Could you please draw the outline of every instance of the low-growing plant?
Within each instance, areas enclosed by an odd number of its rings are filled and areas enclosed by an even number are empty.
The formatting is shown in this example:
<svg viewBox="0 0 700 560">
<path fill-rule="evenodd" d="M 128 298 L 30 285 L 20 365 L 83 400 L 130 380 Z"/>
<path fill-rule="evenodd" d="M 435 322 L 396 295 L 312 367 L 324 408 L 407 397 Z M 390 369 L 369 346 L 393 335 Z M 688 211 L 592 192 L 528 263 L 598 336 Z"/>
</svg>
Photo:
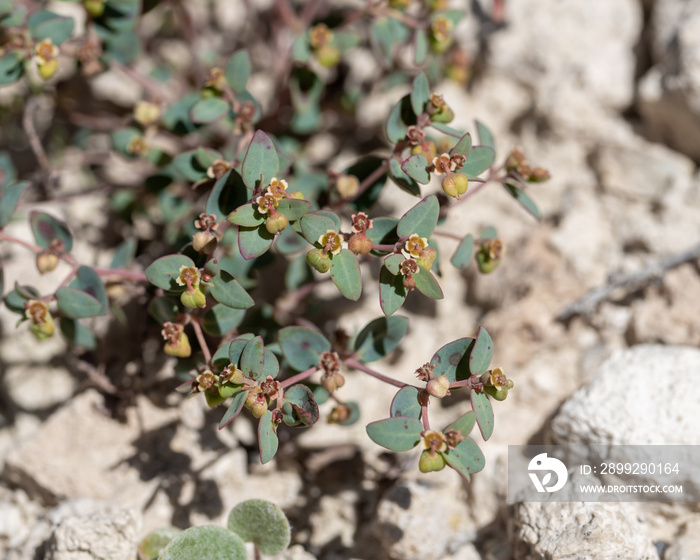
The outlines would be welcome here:
<svg viewBox="0 0 700 560">
<path fill-rule="evenodd" d="M 62 261 L 71 267 L 50 293 L 40 293 L 24 274 L 4 294 L 5 303 L 40 341 L 54 336 L 56 325 L 68 342 L 89 352 L 99 344 L 88 319 L 118 311 L 125 298 L 140 297 L 162 334 L 164 352 L 179 359 L 180 391 L 192 395 L 201 393 L 210 407 L 223 407 L 219 429 L 231 423 L 245 408 L 257 421 L 261 462 L 268 462 L 277 454 L 279 425 L 308 428 L 320 420 L 319 406 L 329 406 L 328 422 L 349 426 L 360 418 L 360 405 L 342 398 L 348 370 L 396 387 L 387 418 L 367 425 L 369 438 L 392 451 L 406 451 L 422 445 L 418 468 L 426 473 L 449 466 L 467 480 L 484 467 L 484 454 L 469 436 L 475 424 L 486 441 L 495 429 L 491 399 L 504 400 L 513 386 L 501 367 L 492 367 L 493 340 L 483 327 L 465 326 L 465 335 L 442 346 L 423 364 L 416 364 L 416 383 L 404 383 L 370 366 L 396 349 L 407 332 L 409 319 L 396 315 L 408 297 L 444 298 L 438 279 L 446 263 L 438 239 L 457 242 L 448 263 L 463 270 L 474 260 L 480 273 L 492 273 L 504 259 L 505 245 L 494 226 L 444 229 L 443 222 L 488 184 L 497 184 L 535 218 L 541 217 L 527 189 L 550 176 L 515 148 L 497 166 L 495 138 L 485 124 L 476 122 L 476 135 L 450 127 L 455 111 L 434 87 L 443 77 L 466 83 L 470 60 L 454 39 L 463 12 L 449 9 L 447 0 L 368 2 L 364 8 L 339 8 L 313 1 L 300 6 L 280 0 L 268 14 L 248 9 L 250 29 L 260 30 L 276 52 L 273 63 L 258 70 L 273 73 L 272 91 L 278 104 L 266 110 L 251 92 L 255 65 L 248 51 L 229 39 L 219 52 L 192 52 L 192 65 L 183 68 L 164 55 L 164 40 L 180 33 L 188 43 L 197 39 L 186 4 L 176 0 L 158 6 L 133 0 L 84 0 L 85 27 L 78 35 L 72 17 L 0 0 L 0 18 L 4 27 L 0 59 L 0 85 L 17 83 L 28 92 L 22 123 L 40 170 L 29 180 L 19 176 L 7 153 L 0 158 L 4 175 L 0 205 L 0 240 L 34 251 L 38 272 L 49 275 Z M 28 214 L 34 244 L 9 234 L 6 226 L 31 202 L 49 201 L 57 207 L 68 196 L 57 183 L 62 157 L 70 147 L 82 152 L 88 178 L 106 192 L 111 219 L 125 235 L 108 268 L 79 263 L 72 253 L 76 225 L 57 218 L 54 211 L 34 210 Z M 33 121 L 39 97 L 52 95 L 63 108 L 76 89 L 107 69 L 139 87 L 141 99 L 127 112 L 92 99 L 84 111 L 74 102 L 61 111 L 73 130 L 51 127 L 51 155 L 46 153 Z M 362 130 L 352 117 L 370 86 L 353 84 L 346 75 L 345 54 L 355 48 L 370 49 L 387 70 L 384 87 L 396 82 L 410 89 L 387 114 L 380 142 L 377 130 Z M 319 285 L 333 283 L 342 297 L 358 303 L 374 264 L 378 262 L 378 317 L 354 334 L 322 331 L 312 307 Z M 334 136 L 342 146 L 365 152 L 347 167 L 311 159 L 307 147 L 321 133 Z M 472 410 L 439 430 L 430 424 L 429 402 L 459 391 L 470 397 Z M 380 195 L 389 201 L 396 188 L 415 196 L 418 203 L 400 216 L 377 210 Z M 114 159 L 131 163 L 139 178 L 122 185 L 106 172 Z M 146 12 L 159 10 L 164 22 L 143 42 L 139 23 Z M 109 152 L 90 147 L 110 139 Z M 240 39 L 260 40 L 245 32 Z"/>
<path fill-rule="evenodd" d="M 276 505 L 264 500 L 252 499 L 240 503 L 233 508 L 229 515 L 226 529 L 215 526 L 203 526 L 193 527 L 183 531 L 169 527 L 152 532 L 141 541 L 138 548 L 139 560 L 247 560 L 245 543 L 253 543 L 256 560 L 262 554 L 269 556 L 278 555 L 289 547 L 291 536 L 289 523 L 285 515 Z"/>
</svg>

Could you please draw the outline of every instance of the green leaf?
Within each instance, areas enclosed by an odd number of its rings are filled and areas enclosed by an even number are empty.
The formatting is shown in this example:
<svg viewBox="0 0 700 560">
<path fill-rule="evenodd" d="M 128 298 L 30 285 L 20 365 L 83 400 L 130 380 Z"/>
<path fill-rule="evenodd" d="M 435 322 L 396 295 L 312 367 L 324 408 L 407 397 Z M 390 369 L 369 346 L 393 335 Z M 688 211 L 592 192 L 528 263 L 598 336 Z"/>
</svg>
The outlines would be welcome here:
<svg viewBox="0 0 700 560">
<path fill-rule="evenodd" d="M 330 230 L 337 231 L 336 223 L 332 219 L 327 216 L 313 212 L 305 215 L 301 218 L 300 223 L 302 234 L 307 241 L 312 244 L 318 244 L 320 238 Z"/>
<path fill-rule="evenodd" d="M 216 336 L 223 336 L 239 326 L 245 317 L 245 310 L 241 309 L 234 309 L 222 304 L 217 304 L 207 311 L 204 317 L 202 325 L 205 331 L 209 334 Z"/>
<path fill-rule="evenodd" d="M 173 538 L 180 534 L 183 530 L 173 527 L 165 527 L 156 530 L 148 534 L 138 545 L 138 550 L 139 560 L 156 560 L 160 557 L 161 552 Z"/>
<path fill-rule="evenodd" d="M 214 150 L 213 150 L 200 147 L 195 150 L 195 157 L 197 161 L 202 168 L 207 169 L 218 159 L 222 158 L 221 154 Z"/>
<path fill-rule="evenodd" d="M 199 94 L 192 92 L 187 95 L 169 107 L 163 114 L 162 122 L 165 127 L 177 134 L 184 135 L 195 131 L 198 127 L 190 120 L 190 112 L 192 108 L 201 98 Z"/>
<path fill-rule="evenodd" d="M 494 157 L 496 153 L 496 146 L 494 138 L 492 132 L 484 124 L 477 120 L 476 124 L 479 137 L 479 141 L 481 145 L 489 147 L 494 151 Z"/>
<path fill-rule="evenodd" d="M 32 211 L 29 216 L 29 220 L 36 243 L 43 248 L 48 248 L 55 239 L 61 241 L 68 252 L 72 249 L 73 241 L 72 236 L 66 224 L 62 221 L 42 212 Z"/>
<path fill-rule="evenodd" d="M 188 180 L 192 182 L 196 182 L 206 177 L 207 177 L 207 167 L 205 167 L 201 164 L 197 155 L 197 150 L 192 150 L 179 154 L 174 158 L 172 163 L 175 169 L 180 173 Z"/>
<path fill-rule="evenodd" d="M 292 59 L 296 62 L 304 63 L 308 61 L 311 56 L 311 52 L 309 43 L 308 32 L 307 32 L 295 38 L 292 48 Z"/>
<path fill-rule="evenodd" d="M 410 95 L 406 95 L 399 101 L 389 114 L 385 123 L 385 132 L 388 140 L 393 144 L 397 143 L 405 139 L 408 128 L 408 126 L 416 124 L 416 116 L 413 112 Z"/>
<path fill-rule="evenodd" d="M 60 321 L 60 329 L 62 334 L 70 344 L 89 350 L 93 350 L 97 347 L 97 342 L 95 337 L 91 330 L 77 321 L 64 317 Z"/>
<path fill-rule="evenodd" d="M 319 364 L 322 353 L 331 350 L 331 344 L 322 334 L 317 331 L 302 327 L 287 327 L 279 330 L 279 342 L 282 352 L 292 368 L 298 371 L 304 371 Z"/>
<path fill-rule="evenodd" d="M 461 132 L 443 123 L 431 122 L 430 126 L 446 135 L 459 139 L 463 136 L 463 132 Z"/>
<path fill-rule="evenodd" d="M 421 415 L 421 405 L 419 401 L 419 392 L 417 388 L 410 386 L 406 386 L 399 390 L 394 397 L 391 403 L 390 412 L 391 417 L 409 417 L 419 419 Z"/>
<path fill-rule="evenodd" d="M 137 247 L 137 240 L 133 238 L 124 240 L 116 249 L 109 268 L 117 269 L 126 267 L 133 259 L 135 255 Z"/>
<path fill-rule="evenodd" d="M 400 267 L 403 262 L 406 258 L 401 254 L 392 254 L 385 258 L 383 264 L 391 274 L 396 275 L 400 275 Z"/>
<path fill-rule="evenodd" d="M 111 135 L 111 143 L 114 150 L 129 158 L 133 158 L 136 157 L 127 150 L 132 139 L 141 136 L 141 131 L 133 127 L 127 127 L 127 128 L 116 130 Z"/>
<path fill-rule="evenodd" d="M 488 238 L 493 239 L 497 239 L 498 237 L 498 233 L 495 227 L 491 226 L 488 226 L 483 229 L 480 233 L 480 237 L 487 239 Z"/>
<path fill-rule="evenodd" d="M 162 257 L 153 262 L 145 271 L 146 278 L 154 285 L 165 290 L 172 291 L 182 291 L 186 288 L 177 284 L 176 280 L 180 274 L 180 269 L 182 266 L 193 267 L 194 263 L 189 257 L 182 255 L 176 254 Z"/>
<path fill-rule="evenodd" d="M 245 91 L 250 74 L 251 68 L 251 63 L 249 55 L 246 50 L 238 50 L 230 59 L 225 70 L 225 76 L 226 80 L 235 93 L 239 94 Z"/>
<path fill-rule="evenodd" d="M 279 443 L 275 430 L 276 428 L 272 420 L 272 413 L 268 410 L 260 418 L 258 426 L 258 436 L 261 462 L 264 464 L 268 462 L 273 458 L 277 451 Z"/>
<path fill-rule="evenodd" d="M 423 429 L 423 424 L 419 419 L 411 417 L 397 417 L 399 416 L 369 423 L 366 428 L 367 433 L 372 440 L 379 445 L 393 451 L 406 451 L 412 449 L 420 442 Z"/>
<path fill-rule="evenodd" d="M 485 467 L 485 459 L 482 452 L 474 441 L 468 438 L 459 443 L 454 449 L 443 454 L 446 463 L 455 470 L 468 481 L 471 475 L 480 472 Z"/>
<path fill-rule="evenodd" d="M 410 177 L 419 183 L 424 184 L 428 184 L 430 181 L 430 174 L 427 170 L 428 162 L 426 158 L 421 154 L 415 154 L 406 159 L 401 165 L 401 169 Z"/>
<path fill-rule="evenodd" d="M 406 333 L 408 328 L 408 319 L 404 317 L 381 317 L 372 321 L 363 328 L 357 336 L 354 343 L 354 351 L 357 355 L 358 359 L 365 363 L 369 363 L 383 358 L 396 348 Z"/>
<path fill-rule="evenodd" d="M 398 219 L 392 218 L 381 217 L 373 219 L 373 227 L 366 232 L 367 237 L 375 244 L 382 244 L 387 245 L 396 243 L 399 238 L 396 231 L 396 228 L 398 224 Z"/>
<path fill-rule="evenodd" d="M 471 432 L 475 424 L 476 419 L 474 411 L 470 411 L 465 414 L 447 426 L 444 430 L 444 432 L 451 430 L 459 431 L 463 437 L 467 437 Z"/>
<path fill-rule="evenodd" d="M 419 273 L 412 275 L 416 282 L 416 288 L 424 295 L 432 299 L 443 299 L 444 296 L 441 288 L 439 284 L 432 273 L 422 267 L 419 267 Z"/>
<path fill-rule="evenodd" d="M 538 220 L 542 219 L 541 213 L 532 199 L 527 195 L 523 189 L 509 183 L 504 183 L 503 185 L 507 192 L 527 210 L 532 215 Z"/>
<path fill-rule="evenodd" d="M 455 146 L 449 151 L 450 155 L 458 154 L 467 157 L 471 151 L 472 141 L 471 134 L 467 133 L 463 136 L 462 136 Z"/>
<path fill-rule="evenodd" d="M 218 426 L 220 430 L 227 426 L 231 422 L 240 414 L 248 395 L 248 391 L 242 390 L 235 394 L 232 401 L 227 409 Z"/>
<path fill-rule="evenodd" d="M 212 97 L 214 98 L 202 99 L 193 106 L 190 112 L 190 117 L 193 123 L 202 124 L 210 123 L 220 119 L 228 113 L 230 109 L 229 103 L 223 99 L 218 97 Z"/>
<path fill-rule="evenodd" d="M 67 287 L 62 287 L 57 290 L 55 295 L 58 308 L 64 316 L 74 319 L 105 315 L 108 308 L 108 300 L 104 286 L 100 278 L 92 268 L 80 265 L 74 278 Z"/>
<path fill-rule="evenodd" d="M 173 298 L 166 296 L 159 296 L 152 299 L 148 306 L 148 313 L 158 322 L 162 324 L 169 321 L 171 322 L 175 322 L 180 308 Z"/>
<path fill-rule="evenodd" d="M 475 178 L 482 173 L 491 167 L 494 161 L 495 155 L 494 151 L 490 148 L 485 146 L 474 146 L 471 150 L 463 167 L 459 171 L 467 175 L 468 178 Z"/>
<path fill-rule="evenodd" d="M 263 369 L 262 378 L 269 376 L 273 378 L 276 378 L 279 372 L 279 363 L 274 353 L 270 349 L 266 347 L 264 350 L 264 367 Z"/>
<path fill-rule="evenodd" d="M 355 301 L 359 299 L 362 289 L 362 282 L 359 264 L 356 255 L 347 249 L 342 249 L 339 253 L 331 257 L 330 274 L 332 280 L 342 295 L 348 299 Z"/>
<path fill-rule="evenodd" d="M 239 207 L 228 215 L 227 220 L 232 223 L 241 226 L 252 228 L 259 226 L 265 222 L 265 216 L 259 213 L 256 207 L 251 203 L 247 203 Z"/>
<path fill-rule="evenodd" d="M 200 526 L 189 528 L 173 538 L 161 553 L 160 560 L 248 560 L 245 545 L 239 536 L 233 532 L 223 528 L 214 526 Z"/>
<path fill-rule="evenodd" d="M 427 34 L 423 29 L 418 29 L 415 33 L 414 47 L 415 51 L 414 57 L 414 61 L 416 65 L 422 65 L 425 61 L 427 57 L 428 53 L 429 46 Z"/>
<path fill-rule="evenodd" d="M 260 552 L 267 556 L 276 556 L 288 548 L 291 538 L 291 533 L 289 523 L 283 512 L 276 506 L 270 502 L 258 499 L 251 499 L 238 504 L 230 512 L 227 523 L 228 529 L 240 536 L 243 541 L 255 543 Z"/>
<path fill-rule="evenodd" d="M 262 226 L 254 227 L 247 227 L 239 226 L 238 231 L 238 244 L 240 252 L 245 260 L 250 260 L 258 257 L 264 254 L 270 247 L 274 239 L 274 235 L 268 232 L 266 228 Z"/>
<path fill-rule="evenodd" d="M 492 435 L 494 427 L 494 416 L 492 406 L 488 396 L 484 393 L 480 393 L 476 391 L 472 390 L 470 395 L 472 407 L 475 414 L 476 422 L 480 430 L 484 440 L 488 440 Z"/>
<path fill-rule="evenodd" d="M 417 182 L 404 172 L 399 162 L 391 158 L 389 166 L 389 174 L 392 180 L 402 189 L 415 196 L 420 196 L 421 192 L 420 187 Z"/>
<path fill-rule="evenodd" d="M 250 340 L 251 340 L 255 337 L 250 333 L 245 333 L 235 338 L 229 343 L 226 352 L 227 352 L 228 362 L 224 365 L 233 364 L 239 364 L 243 351 Z"/>
<path fill-rule="evenodd" d="M 247 375 L 257 382 L 264 379 L 263 373 L 264 369 L 264 356 L 265 358 L 264 346 L 262 337 L 258 336 L 248 341 L 244 348 L 240 358 L 239 368 Z"/>
<path fill-rule="evenodd" d="M 305 259 L 305 255 L 301 255 L 297 258 L 291 260 L 285 273 L 285 288 L 289 291 L 295 290 L 308 283 L 313 281 L 313 275 L 310 268 Z"/>
<path fill-rule="evenodd" d="M 383 312 L 386 316 L 390 316 L 399 309 L 406 299 L 406 290 L 403 284 L 403 277 L 391 274 L 384 265 L 380 272 L 380 305 Z"/>
<path fill-rule="evenodd" d="M 342 53 L 344 53 L 358 46 L 362 42 L 362 38 L 357 33 L 346 31 L 338 31 L 334 30 L 330 44 L 339 48 Z"/>
<path fill-rule="evenodd" d="M 467 356 L 473 347 L 475 338 L 460 338 L 445 345 L 438 350 L 431 359 L 430 363 L 435 365 L 434 374 L 436 377 L 442 375 L 446 376 L 450 382 L 461 381 L 467 379 L 470 375 Z"/>
<path fill-rule="evenodd" d="M 37 290 L 30 286 L 19 286 L 16 282 L 14 289 L 5 296 L 4 301 L 8 309 L 23 316 L 25 315 L 25 309 L 24 305 L 25 301 L 32 299 L 39 299 L 40 295 Z"/>
<path fill-rule="evenodd" d="M 307 213 L 311 207 L 310 203 L 304 200 L 300 200 L 291 198 L 286 198 L 279 201 L 278 207 L 275 209 L 280 213 L 286 216 L 290 222 L 294 221 L 299 219 Z"/>
<path fill-rule="evenodd" d="M 425 74 L 422 72 L 414 78 L 413 87 L 410 98 L 413 111 L 417 116 L 424 112 L 426 103 L 429 101 L 430 95 L 430 88 L 428 80 Z"/>
<path fill-rule="evenodd" d="M 279 170 L 279 159 L 274 146 L 270 138 L 263 131 L 259 130 L 253 136 L 242 164 L 242 177 L 244 182 L 248 189 L 253 190 L 258 184 L 262 188 L 270 184 L 271 179 L 277 175 Z"/>
<path fill-rule="evenodd" d="M 474 238 L 470 233 L 460 242 L 451 259 L 452 265 L 459 269 L 463 269 L 467 267 L 472 257 L 474 245 Z"/>
<path fill-rule="evenodd" d="M 440 209 L 436 195 L 429 195 L 402 216 L 397 226 L 397 234 L 402 238 L 408 238 L 411 234 L 415 233 L 422 237 L 429 238 L 436 226 Z"/>
<path fill-rule="evenodd" d="M 24 66 L 22 63 L 22 57 L 17 55 L 17 51 L 11 51 L 0 57 L 0 86 L 8 85 L 14 83 L 20 79 L 24 71 Z"/>
<path fill-rule="evenodd" d="M 295 253 L 303 249 L 308 249 L 308 245 L 305 239 L 300 235 L 295 232 L 293 228 L 289 227 L 283 230 L 278 236 L 276 244 L 277 250 L 282 254 L 288 255 Z"/>
<path fill-rule="evenodd" d="M 239 309 L 247 309 L 253 306 L 255 302 L 247 292 L 242 287 L 232 275 L 222 269 L 217 275 L 212 278 L 209 289 L 212 296 L 218 302 L 232 308 Z"/>
<path fill-rule="evenodd" d="M 45 39 L 50 39 L 54 45 L 59 45 L 69 39 L 74 29 L 75 23 L 72 18 L 63 16 L 49 11 L 41 11 L 35 12 L 30 15 L 27 22 L 31 37 L 37 41 L 41 41 Z"/>
<path fill-rule="evenodd" d="M 23 181 L 10 184 L 6 183 L 0 188 L 0 229 L 8 223 L 12 216 L 22 195 L 30 185 L 29 181 Z"/>
<path fill-rule="evenodd" d="M 319 419 L 319 412 L 317 403 L 315 402 L 313 392 L 306 385 L 298 384 L 287 389 L 284 394 L 284 401 L 282 406 L 283 416 L 283 421 L 288 425 L 294 427 L 302 426 L 305 427 L 313 424 Z"/>
<path fill-rule="evenodd" d="M 372 42 L 380 48 L 388 61 L 392 61 L 392 53 L 394 46 L 404 41 L 409 35 L 409 29 L 400 22 L 393 18 L 386 17 L 376 18 L 371 29 L 371 36 Z"/>
<path fill-rule="evenodd" d="M 471 351 L 469 361 L 469 368 L 472 375 L 480 375 L 486 372 L 491 362 L 493 351 L 493 343 L 491 337 L 484 328 L 480 326 L 477 332 L 476 340 L 474 346 Z"/>
<path fill-rule="evenodd" d="M 217 180 L 207 200 L 206 207 L 206 213 L 216 215 L 218 222 L 229 214 L 247 201 L 247 191 L 241 177 L 236 170 L 232 169 L 228 171 Z"/>
</svg>

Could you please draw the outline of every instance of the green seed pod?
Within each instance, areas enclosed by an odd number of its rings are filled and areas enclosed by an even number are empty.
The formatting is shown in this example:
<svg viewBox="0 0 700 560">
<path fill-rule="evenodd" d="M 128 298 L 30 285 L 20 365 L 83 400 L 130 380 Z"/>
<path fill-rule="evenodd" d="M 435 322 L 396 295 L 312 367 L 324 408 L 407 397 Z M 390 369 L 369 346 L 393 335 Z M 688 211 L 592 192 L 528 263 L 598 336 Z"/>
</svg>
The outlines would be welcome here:
<svg viewBox="0 0 700 560">
<path fill-rule="evenodd" d="M 180 299 L 182 303 L 185 307 L 192 308 L 202 308 L 206 306 L 206 295 L 203 287 L 200 283 L 199 285 L 193 288 L 193 293 L 189 294 L 187 290 L 181 294 Z"/>
<path fill-rule="evenodd" d="M 424 473 L 443 470 L 446 464 L 444 457 L 441 453 L 434 453 L 432 456 L 430 450 L 425 449 L 421 454 L 419 461 L 419 470 Z"/>
<path fill-rule="evenodd" d="M 430 271 L 437 257 L 437 252 L 435 248 L 429 247 L 424 250 L 424 255 L 417 259 L 417 264 L 424 269 Z"/>
<path fill-rule="evenodd" d="M 188 358 L 191 354 L 191 348 L 189 340 L 186 334 L 182 333 L 179 340 L 177 344 L 167 343 L 164 347 L 164 352 L 168 355 L 180 358 Z"/>
<path fill-rule="evenodd" d="M 209 255 L 213 254 L 217 246 L 218 241 L 216 235 L 210 231 L 200 231 L 193 235 L 193 248 L 198 252 Z"/>
<path fill-rule="evenodd" d="M 455 173 L 454 176 L 455 183 L 458 195 L 461 195 L 467 192 L 469 186 L 469 182 L 467 176 L 462 173 Z"/>
<path fill-rule="evenodd" d="M 206 401 L 210 408 L 214 408 L 224 402 L 225 398 L 224 398 L 218 393 L 213 393 L 208 390 L 204 392 Z"/>
<path fill-rule="evenodd" d="M 446 195 L 458 199 L 459 195 L 455 178 L 455 174 L 451 173 L 443 178 L 441 182 L 441 186 Z"/>
<path fill-rule="evenodd" d="M 484 386 L 484 392 L 489 395 L 497 401 L 501 401 L 505 400 L 508 395 L 509 388 L 505 387 L 500 390 L 493 386 Z"/>
<path fill-rule="evenodd" d="M 103 13 L 105 9 L 105 2 L 102 0 L 85 0 L 84 3 L 85 8 L 91 17 L 96 18 L 100 17 Z"/>
<path fill-rule="evenodd" d="M 284 230 L 288 226 L 289 222 L 286 216 L 280 213 L 276 213 L 274 216 L 270 216 L 266 219 L 265 226 L 268 232 L 272 234 L 276 234 Z"/>
<path fill-rule="evenodd" d="M 218 390 L 219 394 L 222 398 L 226 399 L 234 395 L 240 388 L 229 382 L 227 382 L 219 387 Z"/>
<path fill-rule="evenodd" d="M 449 394 L 449 387 L 450 383 L 448 378 L 445 376 L 440 376 L 430 380 L 427 384 L 426 389 L 429 394 L 437 398 L 443 398 Z"/>
<path fill-rule="evenodd" d="M 250 408 L 252 415 L 256 418 L 260 418 L 268 409 L 268 404 L 264 401 L 259 401 Z"/>
<path fill-rule="evenodd" d="M 53 76 L 56 72 L 58 68 L 58 59 L 52 59 L 42 64 L 38 64 L 38 71 L 43 80 L 47 80 Z"/>
<path fill-rule="evenodd" d="M 482 251 L 478 251 L 475 256 L 480 273 L 486 274 L 490 273 L 497 268 L 501 261 L 501 259 L 490 259 L 490 257 Z"/>
<path fill-rule="evenodd" d="M 454 113 L 451 108 L 446 105 L 444 107 L 430 115 L 430 121 L 434 122 L 446 124 L 451 122 L 454 118 Z"/>
<path fill-rule="evenodd" d="M 348 242 L 348 249 L 352 252 L 357 255 L 365 255 L 371 252 L 372 248 L 372 241 L 363 233 L 353 235 Z"/>
<path fill-rule="evenodd" d="M 55 331 L 55 327 L 53 319 L 51 315 L 47 313 L 46 316 L 41 324 L 37 323 L 33 323 L 30 328 L 30 330 L 35 337 L 39 340 L 45 340 L 49 338 L 53 335 Z"/>
<path fill-rule="evenodd" d="M 317 60 L 323 67 L 330 68 L 337 66 L 341 58 L 341 51 L 335 46 L 330 44 L 326 44 L 317 49 L 315 55 Z"/>
<path fill-rule="evenodd" d="M 316 270 L 321 273 L 326 273 L 330 268 L 330 259 L 328 255 L 323 253 L 320 249 L 311 249 L 306 255 L 306 260 L 309 265 Z"/>
<path fill-rule="evenodd" d="M 59 262 L 59 257 L 51 252 L 43 252 L 38 253 L 36 257 L 36 266 L 39 273 L 43 275 L 52 271 L 56 268 Z"/>
</svg>

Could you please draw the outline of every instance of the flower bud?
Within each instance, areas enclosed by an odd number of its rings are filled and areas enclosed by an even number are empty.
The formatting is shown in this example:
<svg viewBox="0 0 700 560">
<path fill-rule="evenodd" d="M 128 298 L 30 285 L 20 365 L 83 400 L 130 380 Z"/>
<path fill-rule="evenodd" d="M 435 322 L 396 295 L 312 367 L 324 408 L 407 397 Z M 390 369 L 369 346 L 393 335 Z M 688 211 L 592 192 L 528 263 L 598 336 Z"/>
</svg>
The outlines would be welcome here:
<svg viewBox="0 0 700 560">
<path fill-rule="evenodd" d="M 169 341 L 164 347 L 164 352 L 168 355 L 180 358 L 188 358 L 191 354 L 191 348 L 189 340 L 186 334 L 181 333 L 178 341 L 174 342 Z"/>
<path fill-rule="evenodd" d="M 202 285 L 198 284 L 195 288 L 194 286 L 191 293 L 187 290 L 181 294 L 180 299 L 184 306 L 190 308 L 201 308 L 206 307 L 206 295 Z"/>
<path fill-rule="evenodd" d="M 193 248 L 198 252 L 210 255 L 215 251 L 218 241 L 216 235 L 210 231 L 198 231 L 193 237 Z"/>
<path fill-rule="evenodd" d="M 328 68 L 335 67 L 340 62 L 341 56 L 341 52 L 336 46 L 329 44 L 324 44 L 315 53 L 316 58 L 321 66 Z"/>
<path fill-rule="evenodd" d="M 310 266 L 316 270 L 321 273 L 326 273 L 330 268 L 330 260 L 328 255 L 323 253 L 321 249 L 311 249 L 306 255 L 306 261 Z"/>
<path fill-rule="evenodd" d="M 277 212 L 274 216 L 270 216 L 266 219 L 265 226 L 268 232 L 272 234 L 276 234 L 282 231 L 287 227 L 289 223 L 288 219 L 285 215 Z"/>
<path fill-rule="evenodd" d="M 431 451 L 426 449 L 421 454 L 419 461 L 419 470 L 424 473 L 439 471 L 445 467 L 446 463 L 442 453 L 431 453 Z"/>
<path fill-rule="evenodd" d="M 427 384 L 426 388 L 429 394 L 437 398 L 443 398 L 450 394 L 449 387 L 450 383 L 448 378 L 445 376 L 437 376 L 439 377 L 430 380 Z"/>
<path fill-rule="evenodd" d="M 36 257 L 36 267 L 40 274 L 45 274 L 54 270 L 57 266 L 59 262 L 58 256 L 50 252 L 43 251 L 38 253 Z"/>
<path fill-rule="evenodd" d="M 352 252 L 357 255 L 365 255 L 371 252 L 372 248 L 372 241 L 363 233 L 359 233 L 354 235 L 349 239 L 348 244 L 348 249 Z"/>
</svg>

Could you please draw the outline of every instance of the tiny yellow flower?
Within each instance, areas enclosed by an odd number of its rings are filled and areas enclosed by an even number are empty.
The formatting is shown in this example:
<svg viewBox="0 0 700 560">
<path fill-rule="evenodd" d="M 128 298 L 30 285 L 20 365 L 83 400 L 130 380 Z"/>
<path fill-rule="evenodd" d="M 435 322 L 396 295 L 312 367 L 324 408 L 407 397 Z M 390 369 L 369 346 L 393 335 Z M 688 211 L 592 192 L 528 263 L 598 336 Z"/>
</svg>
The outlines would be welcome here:
<svg viewBox="0 0 700 560">
<path fill-rule="evenodd" d="M 450 157 L 448 153 L 444 153 L 439 156 L 435 156 L 432 161 L 435 168 L 435 173 L 441 175 L 452 171 L 452 162 Z"/>
<path fill-rule="evenodd" d="M 207 176 L 212 179 L 218 179 L 222 177 L 232 166 L 226 161 L 219 159 L 215 159 L 212 163 L 207 170 Z"/>
<path fill-rule="evenodd" d="M 179 275 L 177 279 L 176 278 L 176 283 L 181 286 L 186 286 L 189 288 L 193 288 L 198 286 L 200 282 L 201 276 L 198 269 L 195 267 L 187 267 L 186 265 L 182 265 L 179 270 Z"/>
<path fill-rule="evenodd" d="M 42 324 L 50 317 L 48 304 L 43 301 L 37 300 L 30 300 L 25 303 L 25 316 L 35 324 Z"/>
<path fill-rule="evenodd" d="M 309 34 L 309 41 L 310 45 L 313 49 L 317 49 L 328 44 L 332 40 L 333 34 L 330 30 L 326 25 L 321 23 L 316 25 L 310 29 Z"/>
<path fill-rule="evenodd" d="M 407 240 L 402 251 L 403 256 L 407 259 L 412 258 L 417 259 L 423 256 L 425 248 L 428 246 L 428 242 L 426 238 L 419 237 L 418 234 L 414 233 Z"/>
<path fill-rule="evenodd" d="M 46 38 L 35 46 L 36 61 L 39 66 L 43 65 L 55 59 L 59 53 L 59 48 L 53 44 L 51 38 Z"/>
<path fill-rule="evenodd" d="M 269 212 L 271 208 L 273 209 L 278 206 L 279 202 L 277 198 L 271 194 L 267 193 L 262 195 L 261 195 L 256 199 L 257 209 L 261 214 L 265 214 Z"/>
<path fill-rule="evenodd" d="M 447 444 L 444 435 L 440 432 L 430 431 L 425 432 L 423 442 L 425 449 L 430 450 L 431 453 L 439 452 L 441 453 L 447 451 Z"/>
<path fill-rule="evenodd" d="M 441 15 L 435 18 L 431 26 L 432 35 L 435 41 L 442 42 L 448 41 L 451 38 L 452 30 L 454 26 L 452 21 Z"/>
<path fill-rule="evenodd" d="M 287 195 L 288 183 L 284 180 L 279 180 L 276 178 L 272 178 L 270 184 L 267 189 L 265 193 L 271 195 L 278 200 L 286 197 Z"/>
<path fill-rule="evenodd" d="M 329 252 L 334 255 L 338 254 L 341 250 L 342 238 L 338 233 L 333 230 L 326 230 L 328 231 L 319 238 L 318 243 L 322 245 L 326 250 L 326 252 Z"/>
</svg>

